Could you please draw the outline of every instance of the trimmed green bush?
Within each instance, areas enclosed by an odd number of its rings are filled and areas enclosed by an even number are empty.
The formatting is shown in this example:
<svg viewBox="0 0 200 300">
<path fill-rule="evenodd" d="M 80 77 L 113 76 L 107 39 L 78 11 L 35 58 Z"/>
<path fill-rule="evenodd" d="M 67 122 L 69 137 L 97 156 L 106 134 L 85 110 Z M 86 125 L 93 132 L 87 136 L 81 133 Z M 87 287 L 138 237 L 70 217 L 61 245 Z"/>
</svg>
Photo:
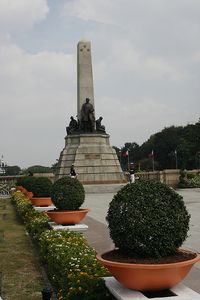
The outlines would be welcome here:
<svg viewBox="0 0 200 300">
<path fill-rule="evenodd" d="M 132 184 L 128 184 L 119 191 L 114 197 L 110 204 L 107 216 L 107 220 L 109 224 L 110 235 L 114 242 L 116 247 L 118 247 L 122 253 L 127 254 L 132 256 L 157 258 L 174 254 L 184 241 L 186 239 L 189 226 L 190 215 L 188 213 L 184 203 L 182 197 L 171 188 L 161 182 L 139 180 Z"/>
<path fill-rule="evenodd" d="M 36 177 L 30 176 L 25 176 L 17 178 L 16 185 L 18 186 L 22 186 L 27 190 L 31 192 L 32 192 L 32 188 L 33 184 L 35 181 Z"/>
<path fill-rule="evenodd" d="M 52 187 L 51 197 L 53 202 L 57 209 L 62 210 L 78 210 L 84 201 L 85 197 L 85 192 L 83 186 L 77 179 L 69 177 L 62 177 L 55 182 Z"/>
<path fill-rule="evenodd" d="M 35 177 L 35 179 L 32 186 L 32 190 L 34 197 L 50 197 L 51 193 L 52 185 L 52 183 L 50 179 L 46 177 Z"/>
</svg>

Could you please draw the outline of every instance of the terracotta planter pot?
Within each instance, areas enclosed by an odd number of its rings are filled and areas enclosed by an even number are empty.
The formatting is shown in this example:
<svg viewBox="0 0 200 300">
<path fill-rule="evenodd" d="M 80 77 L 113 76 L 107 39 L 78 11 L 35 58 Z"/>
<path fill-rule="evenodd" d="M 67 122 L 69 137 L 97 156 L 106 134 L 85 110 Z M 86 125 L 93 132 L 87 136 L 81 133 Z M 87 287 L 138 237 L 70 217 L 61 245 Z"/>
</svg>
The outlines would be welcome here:
<svg viewBox="0 0 200 300">
<path fill-rule="evenodd" d="M 105 260 L 99 255 L 96 256 L 98 261 L 100 261 L 111 273 L 117 280 L 127 288 L 142 291 L 151 291 L 162 290 L 167 289 L 172 287 L 181 281 L 187 274 L 195 263 L 200 260 L 200 254 L 196 254 L 197 256 L 191 260 L 183 261 L 175 263 L 161 264 L 134 264 L 117 262 Z M 187 252 L 192 252 L 190 251 L 183 250 Z"/>
<path fill-rule="evenodd" d="M 80 210 L 72 211 L 61 211 L 57 210 L 47 211 L 46 214 L 57 224 L 67 225 L 68 224 L 78 224 L 85 216 L 89 210 L 87 209 L 78 209 Z"/>
<path fill-rule="evenodd" d="M 24 189 L 23 186 L 16 186 L 16 188 L 18 191 L 22 191 Z"/>
<path fill-rule="evenodd" d="M 49 197 L 33 197 L 30 199 L 33 205 L 36 206 L 43 206 L 41 207 L 49 206 L 53 204 L 51 198 Z"/>
<path fill-rule="evenodd" d="M 21 191 L 25 196 L 28 191 L 24 188 L 23 187 Z"/>
<path fill-rule="evenodd" d="M 27 190 L 26 195 L 26 196 L 30 201 L 33 196 L 33 193 L 32 192 L 28 192 Z"/>
</svg>

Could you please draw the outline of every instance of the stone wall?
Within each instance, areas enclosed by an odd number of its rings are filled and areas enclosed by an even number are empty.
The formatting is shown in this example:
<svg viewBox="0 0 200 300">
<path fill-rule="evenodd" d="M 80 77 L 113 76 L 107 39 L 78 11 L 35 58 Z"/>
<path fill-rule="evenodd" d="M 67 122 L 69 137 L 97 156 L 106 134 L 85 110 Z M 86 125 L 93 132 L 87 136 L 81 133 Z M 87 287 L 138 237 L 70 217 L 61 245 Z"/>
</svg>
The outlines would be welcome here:
<svg viewBox="0 0 200 300">
<path fill-rule="evenodd" d="M 176 188 L 178 185 L 180 173 L 180 169 L 168 169 L 168 170 L 149 172 L 140 172 L 136 173 L 136 176 L 147 179 L 152 179 L 157 180 L 166 184 L 174 188 Z M 200 173 L 199 172 L 199 170 L 189 170 L 191 171 L 187 171 L 187 173 L 196 174 Z"/>
<path fill-rule="evenodd" d="M 141 178 L 152 180 L 157 180 L 162 182 L 174 188 L 176 188 L 178 184 L 179 180 L 180 173 L 180 169 L 168 169 L 168 170 L 149 172 L 137 172 L 135 175 Z M 49 177 L 53 182 L 54 180 L 54 174 L 52 173 L 34 173 L 34 176 L 44 176 Z M 197 170 L 190 170 L 186 172 L 189 174 L 199 174 L 200 172 L 200 170 L 196 169 Z M 125 177 L 128 183 L 128 173 L 124 173 Z M 104 182 L 101 183 L 104 184 Z M 15 177 L 17 176 L 12 176 Z"/>
</svg>

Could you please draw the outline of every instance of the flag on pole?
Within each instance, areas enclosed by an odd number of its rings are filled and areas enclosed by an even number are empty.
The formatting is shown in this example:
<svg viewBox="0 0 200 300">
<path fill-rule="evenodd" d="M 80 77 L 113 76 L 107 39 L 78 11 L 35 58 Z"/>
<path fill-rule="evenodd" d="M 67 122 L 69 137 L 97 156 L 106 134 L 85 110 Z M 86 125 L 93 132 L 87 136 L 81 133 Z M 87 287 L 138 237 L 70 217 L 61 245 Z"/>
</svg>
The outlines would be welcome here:
<svg viewBox="0 0 200 300">
<path fill-rule="evenodd" d="M 152 149 L 151 153 L 149 153 L 148 157 L 151 158 L 155 157 L 154 156 L 154 151 Z"/>
<path fill-rule="evenodd" d="M 129 153 L 128 149 L 127 151 L 123 152 L 122 156 L 124 157 L 128 157 Z"/>
<path fill-rule="evenodd" d="M 148 156 L 152 161 L 152 171 L 154 171 L 154 150 L 152 150 L 151 153 L 150 152 Z"/>
</svg>

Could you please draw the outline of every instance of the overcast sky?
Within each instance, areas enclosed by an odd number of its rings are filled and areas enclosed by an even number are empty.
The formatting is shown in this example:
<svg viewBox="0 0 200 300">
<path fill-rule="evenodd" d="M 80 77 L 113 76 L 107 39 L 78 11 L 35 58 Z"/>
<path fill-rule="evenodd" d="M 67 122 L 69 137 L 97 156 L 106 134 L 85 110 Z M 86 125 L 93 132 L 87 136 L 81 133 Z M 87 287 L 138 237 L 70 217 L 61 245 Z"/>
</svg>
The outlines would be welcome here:
<svg viewBox="0 0 200 300">
<path fill-rule="evenodd" d="M 84 38 L 91 41 L 93 68 L 96 117 L 103 116 L 103 122 L 110 136 L 111 145 L 122 146 L 126 142 L 135 142 L 140 145 L 153 134 L 171 125 L 184 125 L 197 122 L 200 116 L 200 0 L 33 0 L 0 0 L 0 151 L 8 165 L 18 165 L 22 168 L 37 164 L 49 166 L 55 162 L 64 146 L 65 129 L 71 115 L 76 115 L 76 67 L 76 49 L 78 41 Z"/>
</svg>

